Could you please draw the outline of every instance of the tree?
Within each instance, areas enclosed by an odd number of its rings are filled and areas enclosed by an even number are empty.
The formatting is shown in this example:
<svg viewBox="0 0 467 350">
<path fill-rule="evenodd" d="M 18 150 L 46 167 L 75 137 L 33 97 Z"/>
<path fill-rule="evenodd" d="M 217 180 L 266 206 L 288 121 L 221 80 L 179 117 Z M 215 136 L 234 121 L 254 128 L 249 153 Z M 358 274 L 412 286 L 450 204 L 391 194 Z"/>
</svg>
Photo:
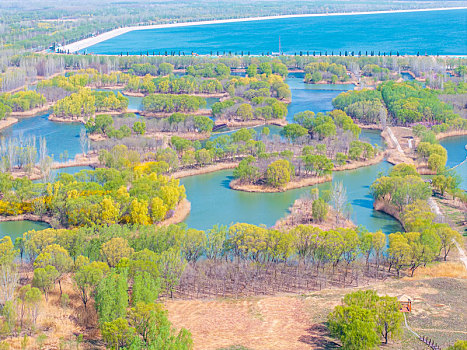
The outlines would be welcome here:
<svg viewBox="0 0 467 350">
<path fill-rule="evenodd" d="M 143 121 L 138 121 L 133 124 L 133 130 L 136 134 L 140 135 L 144 135 L 146 131 L 146 123 Z"/>
<path fill-rule="evenodd" d="M 159 65 L 158 70 L 160 75 L 167 75 L 171 74 L 174 68 L 174 67 L 172 64 L 164 62 L 163 62 Z"/>
<path fill-rule="evenodd" d="M 164 287 L 164 291 L 169 294 L 172 299 L 173 293 L 176 287 L 179 283 L 181 276 L 186 266 L 186 262 L 182 255 L 181 251 L 173 248 L 162 252 L 159 257 L 158 263 L 160 270 L 161 279 L 163 283 Z"/>
<path fill-rule="evenodd" d="M 146 201 L 135 198 L 131 203 L 130 206 L 130 220 L 132 224 L 146 225 L 149 223 L 148 206 Z"/>
<path fill-rule="evenodd" d="M 312 216 L 314 221 L 319 222 L 325 221 L 327 216 L 328 210 L 328 204 L 321 198 L 317 198 L 319 199 L 314 200 L 312 204 Z"/>
<path fill-rule="evenodd" d="M 99 262 L 93 262 L 89 264 L 84 266 L 83 266 L 77 270 L 73 277 L 75 287 L 77 290 L 85 308 L 86 309 L 88 302 L 95 290 L 97 286 L 104 276 L 104 272 L 108 270 L 108 266 L 106 264 Z"/>
<path fill-rule="evenodd" d="M 42 295 L 38 288 L 32 287 L 28 284 L 20 288 L 18 294 L 18 298 L 20 302 L 20 327 L 24 327 L 23 326 L 24 315 L 28 309 L 30 314 L 32 323 L 35 324 L 38 314 L 40 304 L 40 300 Z"/>
<path fill-rule="evenodd" d="M 411 248 L 406 237 L 400 233 L 400 232 L 389 234 L 389 246 L 388 250 L 389 270 L 393 267 L 395 268 L 399 277 L 401 268 L 410 263 L 410 258 Z"/>
<path fill-rule="evenodd" d="M 328 317 L 331 333 L 335 336 L 340 338 L 345 349 L 371 349 L 379 344 L 379 333 L 387 344 L 389 338 L 395 339 L 400 336 L 403 317 L 399 310 L 399 303 L 395 297 L 383 296 L 378 296 L 374 290 L 367 290 L 365 291 L 359 291 L 348 294 L 344 297 L 343 305 L 336 306 L 334 310 Z"/>
<path fill-rule="evenodd" d="M 123 238 L 119 237 L 115 237 L 110 240 L 102 245 L 101 254 L 104 259 L 110 267 L 116 266 L 119 261 L 123 258 L 128 258 L 132 254 L 134 250 L 129 245 L 127 240 Z"/>
<path fill-rule="evenodd" d="M 250 104 L 244 103 L 237 108 L 236 115 L 241 118 L 241 120 L 245 121 L 248 120 L 253 119 L 253 112 L 254 112 L 253 108 Z"/>
<path fill-rule="evenodd" d="M 446 350 L 467 350 L 467 341 L 461 340 L 457 340 L 454 345 L 449 346 Z"/>
<path fill-rule="evenodd" d="M 135 328 L 129 326 L 128 321 L 123 318 L 119 318 L 106 322 L 104 322 L 101 329 L 102 333 L 103 340 L 109 345 L 110 349 L 119 349 L 124 348 L 131 343 L 135 335 Z"/>
<path fill-rule="evenodd" d="M 236 179 L 240 179 L 242 181 L 255 182 L 260 176 L 260 172 L 259 168 L 254 165 L 255 158 L 252 155 L 240 161 L 238 166 L 233 170 L 233 175 Z"/>
<path fill-rule="evenodd" d="M 440 244 L 443 258 L 445 262 L 449 253 L 451 249 L 455 246 L 455 242 L 461 245 L 462 241 L 462 237 L 459 232 L 451 228 L 446 224 L 435 224 L 433 228 L 436 232 L 440 240 Z"/>
<path fill-rule="evenodd" d="M 374 321 L 374 311 L 356 306 L 342 306 L 338 305 L 328 317 L 329 327 L 332 335 L 340 339 L 343 346 L 342 348 L 347 350 L 363 350 L 372 349 L 378 345 L 380 341 L 376 329 L 376 324 Z"/>
<path fill-rule="evenodd" d="M 299 138 L 304 136 L 308 134 L 308 130 L 298 124 L 289 124 L 285 126 L 284 126 L 282 130 L 280 132 L 281 136 L 283 136 L 289 140 L 289 141 L 293 142 Z"/>
<path fill-rule="evenodd" d="M 260 73 L 262 74 L 266 74 L 266 76 L 270 76 L 272 73 L 272 68 L 270 63 L 268 62 L 262 62 L 264 63 L 260 63 L 259 68 Z"/>
<path fill-rule="evenodd" d="M 252 77 L 256 76 L 257 72 L 257 68 L 258 68 L 256 64 L 253 64 L 249 65 L 246 71 L 246 72 L 248 76 L 248 77 Z"/>
<path fill-rule="evenodd" d="M 54 266 L 49 265 L 44 268 L 37 268 L 34 270 L 34 274 L 32 282 L 32 285 L 42 290 L 44 294 L 46 301 L 48 301 L 48 295 L 59 275 L 59 273 Z"/>
<path fill-rule="evenodd" d="M 156 223 L 160 222 L 165 219 L 165 218 L 167 214 L 168 208 L 164 203 L 162 199 L 158 197 L 154 197 L 151 201 L 151 217 L 153 222 Z"/>
<path fill-rule="evenodd" d="M 10 237 L 6 236 L 0 239 L 0 266 L 4 266 L 12 264 L 13 261 L 15 256 L 15 255 L 19 252 L 13 248 L 15 248 Z"/>
<path fill-rule="evenodd" d="M 323 78 L 322 74 L 318 71 L 314 72 L 311 76 L 311 79 L 309 80 L 313 83 L 316 83 L 320 82 Z"/>
<path fill-rule="evenodd" d="M 128 304 L 128 293 L 127 295 L 128 285 L 126 276 L 119 274 L 112 270 L 108 275 L 101 280 L 96 289 L 95 302 L 96 300 L 96 307 L 99 317 L 100 324 L 102 325 L 106 322 L 110 322 L 120 318 L 125 317 Z"/>
<path fill-rule="evenodd" d="M 403 319 L 403 315 L 400 311 L 400 304 L 395 297 L 384 296 L 379 298 L 376 307 L 376 313 L 377 311 L 376 320 L 378 329 L 384 339 L 384 343 L 387 344 L 388 342 L 388 338 L 391 338 L 395 339 L 399 338 L 402 332 L 402 328 L 401 327 Z"/>
<path fill-rule="evenodd" d="M 339 223 L 340 221 L 340 217 L 343 215 L 345 206 L 347 202 L 347 196 L 345 187 L 343 186 L 343 182 L 336 182 L 335 184 L 334 182 L 331 192 L 331 201 L 334 208 L 336 212 L 336 222 Z"/>
<path fill-rule="evenodd" d="M 290 162 L 284 159 L 280 159 L 273 162 L 267 167 L 266 174 L 266 180 L 269 185 L 273 187 L 282 187 L 286 185 L 290 181 L 293 174 L 293 167 Z"/>
<path fill-rule="evenodd" d="M 43 251 L 36 259 L 34 263 L 34 267 L 40 267 L 44 268 L 50 265 L 54 267 L 58 273 L 57 278 L 59 285 L 60 291 L 60 295 L 62 295 L 61 280 L 64 274 L 65 274 L 71 270 L 73 262 L 69 255 L 68 251 L 59 245 L 57 244 L 53 244 L 46 247 Z"/>
<path fill-rule="evenodd" d="M 155 277 L 151 274 L 145 271 L 141 271 L 136 273 L 133 280 L 132 300 L 132 304 L 136 306 L 139 302 L 148 303 L 152 303 L 156 301 L 159 295 L 161 288 L 160 283 L 160 279 Z"/>
</svg>

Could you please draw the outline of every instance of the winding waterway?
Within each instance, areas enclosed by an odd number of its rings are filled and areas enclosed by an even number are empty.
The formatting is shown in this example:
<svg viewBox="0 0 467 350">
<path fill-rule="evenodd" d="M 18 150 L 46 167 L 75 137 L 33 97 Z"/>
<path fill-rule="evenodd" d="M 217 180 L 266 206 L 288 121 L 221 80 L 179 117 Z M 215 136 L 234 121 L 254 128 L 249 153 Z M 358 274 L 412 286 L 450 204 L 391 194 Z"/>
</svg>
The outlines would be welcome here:
<svg viewBox="0 0 467 350">
<path fill-rule="evenodd" d="M 188 226 L 200 229 L 207 229 L 216 224 L 228 224 L 238 222 L 271 225 L 287 214 L 289 208 L 298 197 L 308 194 L 312 187 L 302 188 L 280 193 L 249 193 L 231 190 L 228 185 L 232 177 L 232 170 L 226 170 L 213 173 L 189 177 L 181 180 L 186 189 L 188 199 L 191 203 L 191 212 L 185 221 Z M 364 226 L 371 231 L 381 230 L 386 233 L 402 230 L 399 223 L 390 216 L 373 210 L 373 202 L 369 187 L 380 172 L 387 172 L 391 165 L 385 161 L 375 165 L 350 171 L 334 172 L 333 181 L 342 181 L 347 191 L 348 200 L 353 210 L 351 216 L 355 224 Z M 2 131 L 1 135 L 7 137 L 17 137 L 21 134 L 46 137 L 49 153 L 56 157 L 66 149 L 71 157 L 80 152 L 79 135 L 82 125 L 50 122 L 47 114 L 35 117 L 22 119 L 16 124 Z M 296 113 L 307 109 L 316 112 L 325 112 L 332 109 L 331 101 L 337 94 L 352 87 L 351 85 L 330 85 L 324 86 L 303 84 L 302 77 L 289 77 L 286 82 L 291 86 L 292 102 L 289 106 L 288 120 Z M 448 151 L 448 168 L 463 162 L 467 154 L 464 147 L 467 142 L 467 136 L 444 139 L 441 143 Z M 15 238 L 28 230 L 48 227 L 47 224 L 25 221 L 0 223 L 0 236 L 9 235 Z M 360 138 L 373 144 L 383 145 L 379 131 L 363 130 Z M 465 163 L 456 169 L 463 179 L 462 188 L 467 189 L 467 164 Z M 74 173 L 88 167 L 74 167 L 57 170 L 55 173 L 63 172 Z M 316 185 L 321 190 L 329 189 L 330 183 Z M 140 100 L 136 98 L 130 101 L 130 106 L 140 105 Z M 280 128 L 271 126 L 272 133 L 278 133 Z M 255 129 L 260 132 L 262 126 Z"/>
</svg>

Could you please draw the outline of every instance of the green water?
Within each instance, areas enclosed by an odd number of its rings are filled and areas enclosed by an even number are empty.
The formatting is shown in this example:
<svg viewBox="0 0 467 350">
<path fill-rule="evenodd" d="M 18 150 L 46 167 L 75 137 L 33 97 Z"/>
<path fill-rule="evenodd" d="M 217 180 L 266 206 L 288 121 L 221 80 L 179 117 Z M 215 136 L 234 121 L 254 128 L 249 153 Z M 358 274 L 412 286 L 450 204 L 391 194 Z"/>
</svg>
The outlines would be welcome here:
<svg viewBox="0 0 467 350">
<path fill-rule="evenodd" d="M 188 226 L 199 229 L 207 229 L 216 224 L 223 224 L 227 225 L 238 222 L 244 222 L 253 224 L 271 226 L 279 219 L 285 216 L 289 208 L 298 197 L 308 194 L 311 187 L 302 188 L 278 193 L 248 193 L 229 189 L 229 183 L 232 179 L 232 170 L 226 170 L 217 172 L 184 178 L 180 181 L 186 187 L 187 197 L 191 204 L 191 212 L 185 221 Z M 388 162 L 384 162 L 372 166 L 349 171 L 334 173 L 334 181 L 342 181 L 347 189 L 347 194 L 349 201 L 353 208 L 352 219 L 355 223 L 363 225 L 372 231 L 379 230 L 388 233 L 400 230 L 400 226 L 392 217 L 372 210 L 373 200 L 370 194 L 369 186 L 381 171 L 387 171 L 391 166 Z M 330 188 L 330 183 L 317 185 L 320 190 L 324 190 Z"/>
<path fill-rule="evenodd" d="M 31 230 L 40 230 L 51 227 L 47 223 L 24 220 L 25 221 L 18 221 L 0 222 L 0 238 L 6 236 L 10 236 L 14 244 L 15 239 L 20 236 L 24 233 Z"/>
</svg>

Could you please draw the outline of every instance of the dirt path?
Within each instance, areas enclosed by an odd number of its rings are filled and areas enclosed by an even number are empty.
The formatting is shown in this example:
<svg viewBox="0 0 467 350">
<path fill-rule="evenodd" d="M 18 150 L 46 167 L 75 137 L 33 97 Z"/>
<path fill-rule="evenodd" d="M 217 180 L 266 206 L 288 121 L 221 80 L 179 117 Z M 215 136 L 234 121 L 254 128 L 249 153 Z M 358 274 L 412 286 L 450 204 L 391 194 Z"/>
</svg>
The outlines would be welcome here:
<svg viewBox="0 0 467 350">
<path fill-rule="evenodd" d="M 433 212 L 438 216 L 444 219 L 444 216 L 435 200 L 431 196 L 428 200 L 428 203 L 432 211 Z M 460 260 L 464 265 L 467 270 L 467 256 L 465 251 L 457 241 L 453 240 L 453 241 L 459 252 L 459 258 Z"/>
<path fill-rule="evenodd" d="M 398 152 L 404 155 L 404 152 L 398 141 L 393 132 L 389 126 L 387 126 L 386 129 L 389 136 L 393 142 Z"/>
</svg>

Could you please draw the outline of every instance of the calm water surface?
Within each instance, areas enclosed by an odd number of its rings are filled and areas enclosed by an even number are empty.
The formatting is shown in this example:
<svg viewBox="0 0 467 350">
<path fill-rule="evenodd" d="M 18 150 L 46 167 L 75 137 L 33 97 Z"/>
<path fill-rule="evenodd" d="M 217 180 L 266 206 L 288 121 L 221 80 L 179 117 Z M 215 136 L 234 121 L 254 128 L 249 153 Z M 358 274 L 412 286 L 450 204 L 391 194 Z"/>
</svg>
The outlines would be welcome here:
<svg viewBox="0 0 467 350">
<path fill-rule="evenodd" d="M 44 114 L 28 118 L 22 118 L 15 124 L 10 127 L 0 131 L 0 137 L 11 138 L 17 138 L 22 135 L 24 138 L 35 135 L 38 148 L 39 146 L 39 137 L 45 137 L 47 144 L 48 154 L 53 157 L 56 161 L 60 161 L 60 156 L 65 150 L 68 151 L 68 159 L 74 159 L 75 155 L 81 153 L 81 149 L 79 139 L 81 130 L 84 129 L 84 125 L 80 123 L 59 123 L 48 120 L 49 113 Z"/>
<path fill-rule="evenodd" d="M 274 225 L 277 220 L 285 216 L 289 208 L 297 198 L 308 193 L 312 187 L 303 188 L 279 193 L 250 193 L 229 189 L 229 183 L 232 179 L 232 170 L 227 170 L 218 172 L 189 177 L 181 180 L 186 189 L 188 199 L 191 203 L 191 213 L 185 221 L 189 227 L 200 229 L 207 229 L 218 223 L 227 225 L 238 222 L 245 222 L 253 224 L 264 224 L 268 226 Z M 373 201 L 368 188 L 380 171 L 387 171 L 391 166 L 388 162 L 383 162 L 376 165 L 349 171 L 334 173 L 334 181 L 342 181 L 347 190 L 348 201 L 353 207 L 352 219 L 357 224 L 365 225 L 370 231 L 382 229 L 385 233 L 398 231 L 402 228 L 393 218 L 385 214 L 374 211 L 372 205 Z M 328 183 L 317 185 L 320 190 L 328 189 L 332 184 Z"/>
<path fill-rule="evenodd" d="M 100 54 L 116 54 L 125 53 L 134 54 L 171 51 L 189 53 L 193 51 L 199 54 L 222 54 L 226 52 L 241 54 L 257 54 L 277 52 L 280 38 L 282 51 L 289 54 L 298 54 L 302 51 L 311 55 L 313 51 L 337 55 L 341 51 L 366 51 L 397 52 L 408 54 L 467 54 L 467 10 L 449 10 L 412 13 L 403 13 L 295 18 L 207 25 L 187 27 L 156 29 L 129 32 L 87 48 L 85 52 Z"/>
<path fill-rule="evenodd" d="M 305 84 L 302 77 L 289 76 L 286 80 L 286 82 L 290 87 L 292 97 L 292 101 L 288 106 L 288 111 L 287 120 L 292 123 L 293 119 L 293 116 L 297 113 L 309 110 L 316 113 L 321 112 L 327 112 L 333 110 L 332 100 L 343 91 L 353 90 L 354 85 L 350 84 Z"/>
<path fill-rule="evenodd" d="M 460 185 L 462 189 L 467 191 L 467 161 L 465 161 L 467 156 L 467 150 L 464 148 L 467 144 L 467 136 L 460 136 L 452 137 L 441 140 L 440 144 L 447 149 L 448 155 L 447 167 L 450 168 L 457 166 L 455 170 L 461 177 L 462 181 Z M 461 163 L 462 165 L 456 166 Z"/>
<path fill-rule="evenodd" d="M 0 238 L 6 236 L 10 236 L 14 244 L 15 239 L 20 236 L 24 233 L 31 230 L 40 230 L 51 227 L 48 223 L 38 222 L 23 220 L 25 221 L 20 221 L 0 222 Z"/>
</svg>

